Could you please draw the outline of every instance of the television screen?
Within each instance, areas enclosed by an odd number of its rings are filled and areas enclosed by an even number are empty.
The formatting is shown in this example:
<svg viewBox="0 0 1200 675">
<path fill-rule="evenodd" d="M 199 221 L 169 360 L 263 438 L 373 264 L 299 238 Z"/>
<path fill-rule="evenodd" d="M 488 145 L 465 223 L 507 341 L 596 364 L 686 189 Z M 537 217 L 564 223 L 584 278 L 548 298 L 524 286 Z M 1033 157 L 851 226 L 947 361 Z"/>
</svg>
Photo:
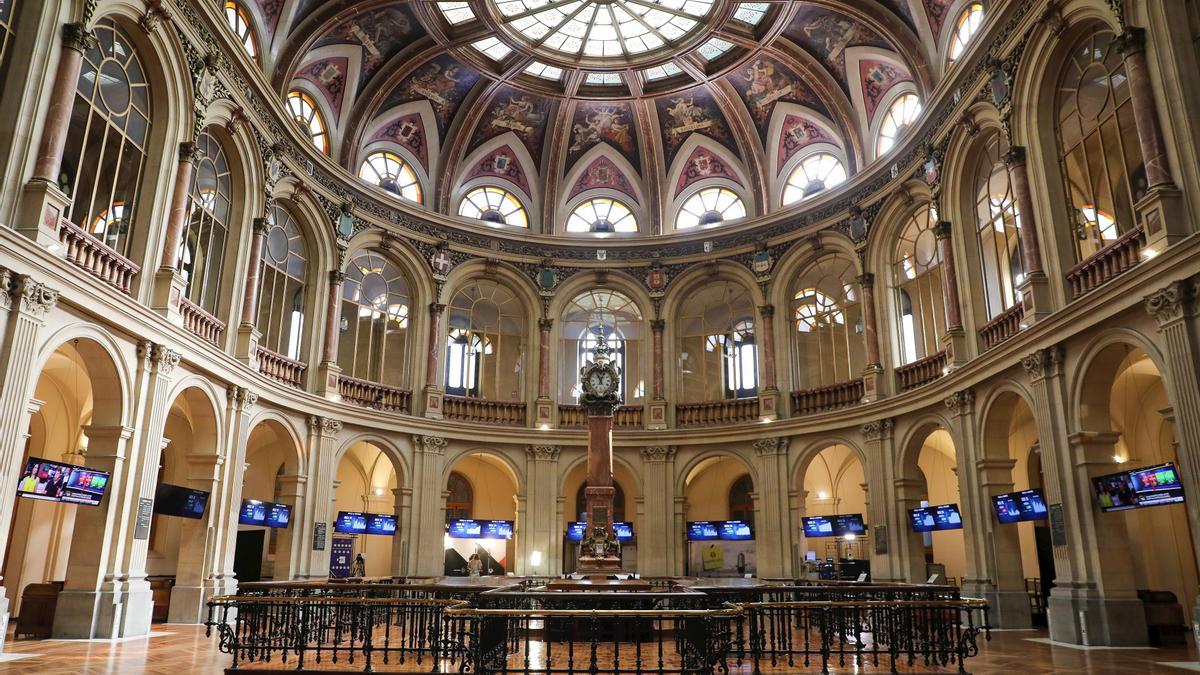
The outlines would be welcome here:
<svg viewBox="0 0 1200 675">
<path fill-rule="evenodd" d="M 243 500 L 239 514 L 239 524 L 254 526 L 261 526 L 265 525 L 269 504 L 258 500 L 246 499 Z"/>
<path fill-rule="evenodd" d="M 992 496 L 994 509 L 1000 524 L 1008 524 L 1026 521 L 1044 520 L 1048 518 L 1048 510 L 1040 489 L 1031 489 L 1018 492 L 996 495 Z"/>
<path fill-rule="evenodd" d="M 1136 508 L 1138 504 L 1130 474 L 1130 472 L 1122 472 L 1093 478 L 1093 485 L 1101 511 L 1116 511 Z"/>
<path fill-rule="evenodd" d="M 365 534 L 367 529 L 367 514 L 360 512 L 347 512 L 343 511 L 338 513 L 337 519 L 335 523 L 335 532 L 347 534 Z"/>
<path fill-rule="evenodd" d="M 725 540 L 752 540 L 754 537 L 752 529 L 750 525 L 744 521 L 736 520 L 718 522 L 720 533 L 720 539 Z"/>
<path fill-rule="evenodd" d="M 617 540 L 622 543 L 625 543 L 633 540 L 634 536 L 632 524 L 628 522 L 614 522 L 613 525 Z"/>
<path fill-rule="evenodd" d="M 946 504 L 933 507 L 935 520 L 935 529 L 940 531 L 949 530 L 962 529 L 963 524 L 959 508 L 957 504 Z"/>
<path fill-rule="evenodd" d="M 264 524 L 268 527 L 277 528 L 287 528 L 290 523 L 290 517 L 291 507 L 285 504 L 269 503 Z"/>
<path fill-rule="evenodd" d="M 181 486 L 162 483 L 157 486 L 153 510 L 157 513 L 166 516 L 175 516 L 195 519 L 199 519 L 203 516 L 210 493 Z"/>
<path fill-rule="evenodd" d="M 481 524 L 479 538 L 488 539 L 511 539 L 513 535 L 513 521 L 505 521 L 493 520 L 491 521 L 479 521 Z"/>
<path fill-rule="evenodd" d="M 822 516 L 802 517 L 803 530 L 806 537 L 827 537 L 836 535 L 832 519 Z"/>
<path fill-rule="evenodd" d="M 1159 465 L 1128 471 L 1138 506 L 1142 507 L 1166 504 L 1181 503 L 1185 500 L 1177 469 L 1171 462 Z"/>
<path fill-rule="evenodd" d="M 448 535 L 453 538 L 477 539 L 481 537 L 482 525 L 480 521 L 465 519 L 455 519 L 450 521 L 448 528 Z"/>
<path fill-rule="evenodd" d="M 863 518 L 861 514 L 843 514 L 833 516 L 835 535 L 842 536 L 847 534 L 862 535 L 866 535 L 866 527 Z"/>
<path fill-rule="evenodd" d="M 719 531 L 717 523 L 710 521 L 689 521 L 687 524 L 687 539 L 690 541 L 701 541 L 714 540 L 719 538 Z"/>
<path fill-rule="evenodd" d="M 395 535 L 396 529 L 396 521 L 394 515 L 376 514 L 367 514 L 365 534 L 391 536 Z"/>
<path fill-rule="evenodd" d="M 38 458 L 30 458 L 18 483 L 18 494 L 23 497 L 93 506 L 99 505 L 104 495 L 111 475 L 104 471 L 60 463 Z"/>
<path fill-rule="evenodd" d="M 567 528 L 565 537 L 568 541 L 581 542 L 584 537 L 586 529 L 586 523 L 575 521 L 569 523 Z"/>
<path fill-rule="evenodd" d="M 935 512 L 933 507 L 918 507 L 909 510 L 911 524 L 914 531 L 920 533 L 929 532 L 934 531 L 937 527 Z"/>
</svg>

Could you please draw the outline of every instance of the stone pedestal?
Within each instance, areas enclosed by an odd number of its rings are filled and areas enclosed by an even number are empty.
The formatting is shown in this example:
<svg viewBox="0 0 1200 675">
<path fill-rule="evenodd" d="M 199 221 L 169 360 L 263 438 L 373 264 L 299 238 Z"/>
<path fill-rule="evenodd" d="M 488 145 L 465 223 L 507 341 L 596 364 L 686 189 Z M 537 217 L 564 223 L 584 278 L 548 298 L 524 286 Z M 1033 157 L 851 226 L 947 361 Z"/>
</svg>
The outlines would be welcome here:
<svg viewBox="0 0 1200 675">
<path fill-rule="evenodd" d="M 1190 224 L 1185 215 L 1181 193 L 1179 189 L 1172 185 L 1162 185 L 1153 188 L 1140 200 L 1135 205 L 1135 210 L 1145 230 L 1146 245 L 1143 250 L 1145 254 L 1152 255 L 1163 252 L 1165 248 L 1190 235 Z"/>
<path fill-rule="evenodd" d="M 60 190 L 57 184 L 45 179 L 34 178 L 25 185 L 21 199 L 19 211 L 15 229 L 34 241 L 40 246 L 59 255 L 64 255 L 65 251 L 59 240 L 59 230 L 61 219 L 65 216 L 70 203 L 70 198 Z"/>
<path fill-rule="evenodd" d="M 534 423 L 537 428 L 548 428 L 554 425 L 554 413 L 555 407 L 552 399 L 539 397 L 534 404 Z"/>
<path fill-rule="evenodd" d="M 1051 303 L 1049 280 L 1042 271 L 1028 272 L 1019 287 L 1023 309 L 1022 328 L 1027 327 L 1049 315 L 1053 310 Z"/>
<path fill-rule="evenodd" d="M 238 326 L 235 357 L 254 371 L 258 369 L 257 352 L 261 337 L 261 333 L 252 323 L 243 323 Z"/>
<path fill-rule="evenodd" d="M 774 420 L 779 418 L 778 410 L 780 395 L 777 388 L 771 387 L 760 392 L 759 397 L 759 412 L 760 420 Z"/>
<path fill-rule="evenodd" d="M 341 368 L 335 362 L 329 361 L 325 361 L 319 365 L 318 370 L 317 393 L 324 398 L 337 401 L 341 398 L 338 384 L 338 380 L 341 373 Z"/>
<path fill-rule="evenodd" d="M 443 406 L 444 392 L 435 386 L 426 386 L 424 392 L 424 417 L 431 419 L 443 419 Z"/>
<path fill-rule="evenodd" d="M 948 371 L 953 370 L 965 364 L 968 360 L 966 335 L 964 329 L 960 326 L 951 326 L 941 338 L 941 342 L 945 355 L 945 361 Z"/>
<path fill-rule="evenodd" d="M 862 375 L 864 390 L 863 402 L 869 402 L 877 400 L 884 397 L 883 378 L 883 371 L 882 366 L 877 363 L 872 363 L 865 368 Z"/>
<path fill-rule="evenodd" d="M 187 283 L 185 279 L 173 268 L 160 268 L 155 275 L 151 304 L 151 308 L 157 311 L 173 323 L 182 326 L 182 317 L 180 307 Z"/>
<path fill-rule="evenodd" d="M 1093 588 L 1056 585 L 1051 591 L 1047 606 L 1050 637 L 1053 641 L 1089 646 L 1129 647 L 1148 645 L 1148 637 L 1142 601 L 1136 597 L 1122 598 L 1104 598 Z"/>
<path fill-rule="evenodd" d="M 649 402 L 646 407 L 645 426 L 647 430 L 659 430 L 667 428 L 667 403 L 665 400 L 657 399 Z"/>
</svg>

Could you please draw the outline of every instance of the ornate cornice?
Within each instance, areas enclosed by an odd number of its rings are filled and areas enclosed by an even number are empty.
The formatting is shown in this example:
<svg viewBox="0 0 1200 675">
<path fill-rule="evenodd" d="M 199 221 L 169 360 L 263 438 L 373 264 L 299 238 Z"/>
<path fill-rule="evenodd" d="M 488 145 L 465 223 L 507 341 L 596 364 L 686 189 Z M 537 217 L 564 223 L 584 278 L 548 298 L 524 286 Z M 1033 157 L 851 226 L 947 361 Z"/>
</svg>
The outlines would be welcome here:
<svg viewBox="0 0 1200 675">
<path fill-rule="evenodd" d="M 527 457 L 536 461 L 557 461 L 561 453 L 561 447 L 553 445 L 528 445 L 526 448 Z"/>
<path fill-rule="evenodd" d="M 442 437 L 423 435 L 414 435 L 413 439 L 415 451 L 435 455 L 444 455 L 448 444 L 447 439 Z"/>
<path fill-rule="evenodd" d="M 1065 356 L 1063 348 L 1059 345 L 1046 348 L 1036 351 L 1022 358 L 1021 365 L 1032 380 L 1038 380 L 1060 374 Z"/>
<path fill-rule="evenodd" d="M 676 448 L 672 446 L 649 446 L 642 447 L 640 451 L 644 461 L 651 463 L 661 463 L 673 460 L 676 453 Z"/>
<path fill-rule="evenodd" d="M 773 437 L 756 440 L 753 445 L 757 456 L 762 457 L 766 456 L 783 455 L 787 453 L 788 444 L 790 439 L 787 437 Z"/>
<path fill-rule="evenodd" d="M 861 427 L 861 432 L 865 440 L 870 441 L 878 441 L 890 437 L 894 427 L 893 419 L 887 418 L 864 423 Z"/>
</svg>

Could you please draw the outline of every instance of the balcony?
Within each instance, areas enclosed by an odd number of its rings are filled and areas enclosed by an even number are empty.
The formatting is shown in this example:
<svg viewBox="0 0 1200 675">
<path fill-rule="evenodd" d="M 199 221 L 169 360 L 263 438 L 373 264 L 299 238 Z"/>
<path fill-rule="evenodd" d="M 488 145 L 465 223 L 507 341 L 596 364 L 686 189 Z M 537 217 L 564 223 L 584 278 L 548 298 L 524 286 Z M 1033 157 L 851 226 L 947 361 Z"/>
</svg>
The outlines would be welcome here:
<svg viewBox="0 0 1200 675">
<path fill-rule="evenodd" d="M 864 396 L 864 384 L 862 378 L 850 381 L 824 386 L 793 391 L 791 394 L 793 414 L 800 415 L 839 409 L 859 404 Z"/>
<path fill-rule="evenodd" d="M 307 364 L 283 356 L 265 348 L 260 345 L 256 353 L 259 372 L 271 379 L 298 388 L 303 388 L 303 376 L 307 368 Z"/>
<path fill-rule="evenodd" d="M 986 324 L 979 330 L 979 334 L 983 349 L 988 350 L 1017 334 L 1021 329 L 1021 322 L 1023 318 L 1023 306 L 1020 302 L 997 316 Z"/>
<path fill-rule="evenodd" d="M 185 329 L 210 343 L 219 347 L 226 328 L 226 324 L 190 300 L 185 297 L 180 300 L 180 309 Z"/>
<path fill-rule="evenodd" d="M 923 359 L 918 360 L 895 369 L 898 384 L 900 391 L 906 391 L 934 381 L 944 375 L 946 366 L 946 355 L 944 351 L 940 351 Z"/>
<path fill-rule="evenodd" d="M 1145 243 L 1144 229 L 1138 227 L 1124 234 L 1066 272 L 1066 279 L 1073 298 L 1078 298 L 1119 275 L 1141 262 L 1141 251 Z"/>
<path fill-rule="evenodd" d="M 740 399 L 680 404 L 675 405 L 676 427 L 689 427 L 716 426 L 759 421 L 759 401 L 757 397 Z"/>
<path fill-rule="evenodd" d="M 644 406 L 620 406 L 614 413 L 614 429 L 638 429 L 643 428 Z M 571 404 L 562 404 L 558 405 L 559 413 L 559 428 L 584 428 L 587 424 L 587 415 L 583 406 Z"/>
<path fill-rule="evenodd" d="M 409 413 L 411 409 L 411 391 L 387 385 L 361 380 L 340 374 L 338 378 L 338 389 L 343 401 L 351 402 L 364 407 L 394 412 Z"/>
<path fill-rule="evenodd" d="M 70 221 L 62 218 L 58 234 L 65 251 L 65 259 L 80 267 L 99 279 L 128 295 L 134 277 L 139 273 L 140 267 Z"/>
<path fill-rule="evenodd" d="M 443 400 L 443 415 L 445 419 L 508 426 L 526 426 L 527 406 L 524 401 L 498 401 L 467 397 L 445 396 Z"/>
</svg>

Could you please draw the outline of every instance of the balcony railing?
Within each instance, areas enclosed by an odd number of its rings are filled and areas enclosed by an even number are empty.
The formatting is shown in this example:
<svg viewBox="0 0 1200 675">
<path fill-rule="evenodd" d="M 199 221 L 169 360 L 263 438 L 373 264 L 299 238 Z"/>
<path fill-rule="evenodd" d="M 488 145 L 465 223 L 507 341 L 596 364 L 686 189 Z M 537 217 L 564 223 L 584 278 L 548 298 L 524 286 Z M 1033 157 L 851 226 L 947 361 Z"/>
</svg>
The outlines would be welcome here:
<svg viewBox="0 0 1200 675">
<path fill-rule="evenodd" d="M 681 427 L 714 426 L 757 421 L 759 416 L 759 399 L 755 397 L 740 399 L 679 404 L 675 405 L 676 426 Z"/>
<path fill-rule="evenodd" d="M 256 357 L 260 373 L 272 379 L 297 388 L 303 388 L 303 376 L 307 368 L 307 364 L 281 355 L 260 345 L 256 353 Z"/>
<path fill-rule="evenodd" d="M 70 221 L 63 218 L 60 222 L 59 239 L 64 247 L 66 259 L 106 283 L 125 293 L 129 293 L 133 278 L 139 273 L 140 267 Z"/>
<path fill-rule="evenodd" d="M 923 385 L 933 381 L 944 375 L 946 364 L 946 355 L 944 351 L 940 351 L 923 359 L 902 366 L 895 369 L 898 384 L 901 391 L 906 391 Z"/>
<path fill-rule="evenodd" d="M 1139 226 L 1124 234 L 1069 270 L 1066 276 L 1073 298 L 1079 297 L 1121 274 L 1141 261 L 1141 251 L 1145 243 L 1144 230 Z"/>
<path fill-rule="evenodd" d="M 226 327 L 225 323 L 221 321 L 201 307 L 185 297 L 180 300 L 180 310 L 185 328 L 202 339 L 214 345 L 220 345 Z"/>
<path fill-rule="evenodd" d="M 411 391 L 391 386 L 358 379 L 340 374 L 338 378 L 338 389 L 343 400 L 363 406 L 382 410 L 408 413 L 411 409 Z"/>
<path fill-rule="evenodd" d="M 614 413 L 614 429 L 639 429 L 643 427 L 643 406 L 620 406 Z M 559 404 L 559 428 L 584 428 L 587 423 L 587 414 L 582 406 L 570 404 Z"/>
<path fill-rule="evenodd" d="M 793 391 L 791 395 L 793 414 L 799 415 L 839 409 L 859 404 L 864 396 L 864 384 L 862 379 L 848 381 L 824 386 Z"/>
<path fill-rule="evenodd" d="M 1023 318 L 1023 304 L 1019 302 L 1012 307 L 997 316 L 982 327 L 979 331 L 983 349 L 988 350 L 1017 334 L 1021 329 L 1021 322 Z"/>
<path fill-rule="evenodd" d="M 445 396 L 443 403 L 443 414 L 446 419 L 509 426 L 522 426 L 526 425 L 527 405 L 522 401 L 498 401 L 467 397 Z"/>
</svg>

